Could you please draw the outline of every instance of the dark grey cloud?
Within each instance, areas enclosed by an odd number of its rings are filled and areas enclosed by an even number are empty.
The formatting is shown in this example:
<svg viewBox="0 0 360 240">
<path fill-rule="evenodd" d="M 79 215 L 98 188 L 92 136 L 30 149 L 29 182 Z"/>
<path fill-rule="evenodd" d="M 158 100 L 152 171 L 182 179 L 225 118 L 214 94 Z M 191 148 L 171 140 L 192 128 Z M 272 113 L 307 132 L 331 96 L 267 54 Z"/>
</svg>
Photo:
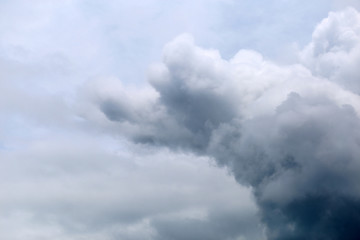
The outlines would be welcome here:
<svg viewBox="0 0 360 240">
<path fill-rule="evenodd" d="M 239 182 L 250 183 L 254 188 L 254 193 L 258 202 L 263 220 L 268 226 L 268 239 L 345 239 L 356 239 L 359 235 L 360 214 L 359 209 L 359 190 L 358 186 L 360 166 L 358 159 L 359 154 L 360 132 L 359 119 L 350 106 L 339 107 L 325 99 L 305 99 L 294 93 L 277 109 L 274 115 L 252 120 L 243 124 L 244 130 L 237 146 L 236 152 L 231 158 L 225 156 L 226 165 L 230 165 Z M 261 135 L 252 134 L 261 128 Z M 216 158 L 222 159 L 221 153 Z"/>
<path fill-rule="evenodd" d="M 358 64 L 358 41 L 360 34 L 357 27 L 360 15 L 354 8 L 331 14 L 317 26 L 313 36 L 313 42 L 300 54 L 305 65 L 280 66 L 265 60 L 257 52 L 242 50 L 229 61 L 223 60 L 216 50 L 205 50 L 195 46 L 189 36 L 182 36 L 165 46 L 163 63 L 152 68 L 149 74 L 150 83 L 155 93 L 148 95 L 148 100 L 136 100 L 136 108 L 128 108 L 133 102 L 123 96 L 117 96 L 102 92 L 101 97 L 94 97 L 97 93 L 87 93 L 93 100 L 96 109 L 106 117 L 102 122 L 113 124 L 113 128 L 137 142 L 148 143 L 197 153 L 215 158 L 219 165 L 228 167 L 239 183 L 252 187 L 262 220 L 265 225 L 268 239 L 357 239 L 360 234 L 360 190 L 358 186 L 360 167 L 360 137 L 359 108 L 360 100 L 357 88 L 357 73 L 354 64 Z M 233 239 L 247 224 L 236 217 L 231 224 L 217 224 L 217 220 L 209 222 L 188 220 L 174 221 L 157 221 L 153 223 L 161 239 L 183 239 L 176 225 L 191 230 L 183 235 L 188 239 Z M 337 54 L 343 58 L 338 64 Z"/>
</svg>

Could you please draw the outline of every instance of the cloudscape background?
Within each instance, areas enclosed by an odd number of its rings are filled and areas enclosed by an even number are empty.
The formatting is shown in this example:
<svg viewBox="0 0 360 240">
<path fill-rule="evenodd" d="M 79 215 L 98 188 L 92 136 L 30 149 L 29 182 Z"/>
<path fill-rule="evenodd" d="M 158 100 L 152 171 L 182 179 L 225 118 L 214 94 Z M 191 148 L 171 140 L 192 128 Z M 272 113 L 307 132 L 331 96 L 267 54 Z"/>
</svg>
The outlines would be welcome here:
<svg viewBox="0 0 360 240">
<path fill-rule="evenodd" d="M 149 0 L 145 1 L 53 0 L 5 0 L 0 2 L 0 223 L 0 239 L 23 240 L 47 239 L 62 240 L 198 240 L 359 239 L 360 233 L 360 70 L 360 2 L 356 0 L 307 1 L 293 0 L 217 0 L 175 1 Z"/>
</svg>

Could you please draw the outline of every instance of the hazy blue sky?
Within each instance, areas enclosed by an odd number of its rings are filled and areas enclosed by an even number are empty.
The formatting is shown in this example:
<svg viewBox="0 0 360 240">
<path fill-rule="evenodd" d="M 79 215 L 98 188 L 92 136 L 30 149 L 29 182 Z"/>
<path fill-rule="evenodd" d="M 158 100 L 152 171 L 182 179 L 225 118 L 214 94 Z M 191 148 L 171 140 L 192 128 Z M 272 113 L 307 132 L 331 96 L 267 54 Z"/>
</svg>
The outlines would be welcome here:
<svg viewBox="0 0 360 240">
<path fill-rule="evenodd" d="M 37 240 L 42 239 L 65 240 L 175 240 L 354 239 L 360 228 L 360 192 L 358 186 L 360 167 L 360 127 L 359 123 L 360 103 L 360 2 L 356 0 L 317 0 L 311 1 L 289 0 L 147 0 L 139 1 L 61 0 L 0 0 L 0 238 L 12 240 Z M 342 219 L 350 219 L 345 227 Z M 317 216 L 308 209 L 317 209 Z"/>
</svg>

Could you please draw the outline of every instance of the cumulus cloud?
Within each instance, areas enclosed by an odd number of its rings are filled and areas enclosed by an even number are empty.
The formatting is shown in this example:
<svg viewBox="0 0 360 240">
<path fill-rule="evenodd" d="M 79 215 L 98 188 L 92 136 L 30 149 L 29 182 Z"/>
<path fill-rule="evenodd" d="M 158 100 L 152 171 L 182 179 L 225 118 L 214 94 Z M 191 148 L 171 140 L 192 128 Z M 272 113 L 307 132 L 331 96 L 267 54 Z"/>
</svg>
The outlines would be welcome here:
<svg viewBox="0 0 360 240">
<path fill-rule="evenodd" d="M 350 90 L 358 94 L 360 93 L 360 89 L 359 82 L 360 72 L 357 65 L 360 59 L 360 17 L 358 12 L 352 8 L 348 8 L 341 12 L 331 12 L 328 17 L 321 22 L 316 28 L 313 34 L 311 43 L 309 43 L 300 55 L 303 63 L 310 68 L 314 75 L 323 77 L 340 84 Z"/>
<path fill-rule="evenodd" d="M 357 66 L 359 60 L 360 14 L 353 8 L 338 12 L 333 12 L 316 27 L 312 40 L 300 53 L 300 63 L 292 65 L 281 66 L 263 58 L 261 54 L 250 50 L 241 50 L 230 60 L 223 60 L 217 50 L 199 48 L 188 35 L 180 36 L 165 46 L 162 63 L 153 66 L 149 72 L 150 94 L 145 95 L 135 92 L 129 96 L 123 91 L 114 92 L 108 91 L 98 93 L 91 87 L 83 91 L 92 100 L 91 113 L 83 113 L 84 117 L 91 120 L 93 115 L 102 116 L 96 120 L 97 124 L 106 125 L 137 142 L 159 145 L 212 157 L 221 165 L 229 168 L 239 183 L 251 186 L 261 213 L 262 222 L 266 225 L 267 239 L 357 239 L 360 234 L 360 190 L 358 186 L 360 167 L 360 127 L 359 123 L 360 101 L 358 84 L 359 74 Z M 163 239 L 182 239 L 172 236 L 177 232 L 171 230 L 171 222 L 157 221 L 156 225 Z M 181 226 L 192 223 L 186 222 L 176 222 Z"/>
</svg>

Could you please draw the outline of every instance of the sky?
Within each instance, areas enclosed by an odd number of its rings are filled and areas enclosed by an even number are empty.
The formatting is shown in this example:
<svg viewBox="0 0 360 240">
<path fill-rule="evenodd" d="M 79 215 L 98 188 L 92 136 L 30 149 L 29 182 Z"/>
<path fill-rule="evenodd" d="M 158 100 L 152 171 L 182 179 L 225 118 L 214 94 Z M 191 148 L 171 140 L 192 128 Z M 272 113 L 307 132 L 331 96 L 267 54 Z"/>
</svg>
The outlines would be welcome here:
<svg viewBox="0 0 360 240">
<path fill-rule="evenodd" d="M 322 240 L 357 240 L 360 235 L 360 120 L 360 2 L 356 0 L 319 0 L 311 1 L 289 0 L 141 0 L 128 1 L 72 0 L 0 0 L 0 238 L 15 240 L 193 240 L 295 240 L 299 239 Z"/>
</svg>

